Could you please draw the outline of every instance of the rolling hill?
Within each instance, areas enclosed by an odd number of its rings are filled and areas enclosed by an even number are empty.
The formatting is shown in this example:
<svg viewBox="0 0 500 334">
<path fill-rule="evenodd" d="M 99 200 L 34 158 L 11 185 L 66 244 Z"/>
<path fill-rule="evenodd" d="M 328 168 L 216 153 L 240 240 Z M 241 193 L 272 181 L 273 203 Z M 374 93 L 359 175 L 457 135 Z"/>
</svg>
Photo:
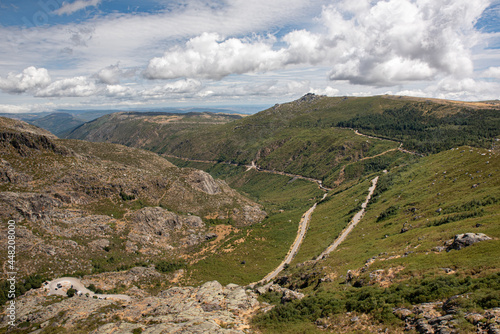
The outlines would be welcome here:
<svg viewBox="0 0 500 334">
<path fill-rule="evenodd" d="M 84 124 L 70 133 L 71 139 L 56 139 L 45 131 L 5 120 L 5 132 L 22 134 L 15 142 L 6 137 L 4 191 L 38 191 L 54 198 L 54 185 L 85 190 L 85 196 L 95 196 L 94 203 L 75 204 L 75 209 L 106 216 L 118 234 L 107 247 L 110 252 L 90 266 L 107 280 L 144 257 L 158 265 L 162 236 L 133 226 L 150 218 L 154 207 L 178 214 L 180 221 L 198 214 L 207 228 L 176 234 L 186 245 L 174 244 L 175 256 L 156 268 L 172 268 L 179 277 L 164 285 L 153 279 L 138 282 L 142 289 L 151 292 L 151 300 L 135 299 L 136 305 L 161 303 L 157 299 L 185 292 L 178 290 L 159 291 L 173 284 L 201 286 L 195 290 L 221 283 L 227 287 L 219 294 L 228 298 L 235 284 L 246 285 L 247 294 L 257 294 L 261 311 L 252 317 L 251 329 L 264 333 L 366 333 L 381 332 L 458 333 L 493 332 L 498 330 L 499 310 L 500 172 L 500 109 L 495 101 L 475 103 L 389 96 L 332 98 L 308 94 L 300 99 L 245 117 L 200 113 L 185 114 L 115 113 Z M 128 328 L 157 329 L 167 319 L 157 306 L 143 311 L 154 323 L 130 317 L 131 306 L 110 306 L 101 325 L 115 330 Z M 302 243 L 291 263 L 270 282 L 260 281 L 284 260 L 298 234 L 304 212 L 312 212 Z M 52 231 L 71 231 L 71 225 L 58 223 L 35 230 L 36 223 L 44 220 L 44 211 L 32 205 L 33 216 L 22 223 L 37 236 L 50 227 Z M 206 302 L 203 315 L 226 310 L 227 302 Z M 215 198 L 191 189 L 201 186 L 208 192 L 219 187 L 228 196 Z M 353 218 L 360 210 L 372 185 L 375 189 L 358 223 L 353 225 Z M 73 175 L 75 167 L 85 174 L 85 182 L 67 180 L 63 175 Z M 346 238 L 328 255 L 320 256 L 343 232 Z M 249 214 L 263 212 L 267 215 L 248 223 L 242 222 Z M 110 262 L 108 254 L 124 260 L 125 268 Z M 128 241 L 137 244 L 139 252 L 126 253 Z M 74 239 L 79 246 L 89 247 L 94 240 L 81 239 Z M 218 322 L 213 332 L 228 330 L 228 323 Z M 162 178 L 178 180 L 174 187 L 157 181 Z M 71 237 L 61 236 L 55 245 L 69 244 Z M 69 313 L 51 320 L 55 323 L 71 317 Z M 29 131 L 39 139 L 23 139 Z M 177 185 L 190 191 L 180 196 Z M 84 321 L 81 328 L 97 328 Z M 160 189 L 171 189 L 163 198 Z M 124 288 L 113 291 L 132 293 Z M 158 154 L 136 149 L 145 148 Z"/>
</svg>

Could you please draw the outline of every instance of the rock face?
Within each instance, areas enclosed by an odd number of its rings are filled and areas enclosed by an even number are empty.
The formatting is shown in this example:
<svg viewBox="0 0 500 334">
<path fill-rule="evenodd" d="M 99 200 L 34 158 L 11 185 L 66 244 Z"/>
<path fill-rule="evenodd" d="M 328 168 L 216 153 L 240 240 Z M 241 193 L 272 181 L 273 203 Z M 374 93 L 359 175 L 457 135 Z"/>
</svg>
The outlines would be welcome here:
<svg viewBox="0 0 500 334">
<path fill-rule="evenodd" d="M 43 274 L 42 268 L 53 276 L 63 275 L 72 272 L 111 271 L 120 267 L 125 268 L 151 260 L 158 261 L 160 254 L 168 261 L 175 262 L 193 247 L 202 243 L 210 243 L 214 237 L 213 229 L 206 227 L 201 217 L 226 223 L 229 217 L 236 226 L 244 226 L 259 222 L 266 215 L 259 205 L 238 193 L 221 180 L 215 180 L 205 172 L 190 168 L 179 169 L 157 154 L 114 144 L 61 140 L 46 131 L 22 122 L 0 117 L 0 218 L 4 220 L 14 219 L 18 224 L 16 250 L 20 261 L 19 276 L 34 273 Z M 0 247 L 6 247 L 7 238 L 0 238 Z M 6 235 L 6 224 L 0 227 L 0 233 Z M 129 263 L 118 263 L 121 258 L 126 258 Z"/>
<path fill-rule="evenodd" d="M 200 170 L 193 170 L 187 177 L 188 182 L 195 188 L 204 192 L 208 194 L 213 195 L 217 194 L 221 191 L 219 186 L 210 174 Z"/>
<path fill-rule="evenodd" d="M 246 205 L 241 208 L 241 210 L 237 209 L 233 210 L 232 218 L 236 221 L 241 222 L 245 222 L 242 224 L 237 224 L 241 226 L 251 225 L 262 221 L 266 217 L 267 213 L 258 207 Z"/>
<path fill-rule="evenodd" d="M 305 297 L 306 296 L 302 293 L 286 288 L 282 287 L 279 285 L 272 282 L 270 282 L 263 286 L 256 288 L 256 292 L 261 295 L 266 293 L 269 292 L 277 292 L 282 294 L 281 300 L 282 304 L 293 300 L 299 300 Z"/>
<path fill-rule="evenodd" d="M 453 241 L 449 247 L 448 245 L 447 251 L 453 250 L 459 250 L 463 248 L 467 247 L 478 242 L 479 242 L 487 240 L 491 240 L 491 238 L 486 235 L 482 233 L 467 233 L 463 234 L 459 234 L 455 236 Z"/>
<path fill-rule="evenodd" d="M 440 302 L 426 303 L 415 305 L 411 309 L 405 308 L 397 308 L 392 311 L 394 315 L 405 322 L 405 331 L 415 330 L 419 333 L 426 334 L 441 333 L 439 334 L 450 333 L 461 333 L 458 329 L 455 309 L 448 306 L 455 300 L 462 298 L 467 298 L 466 294 L 452 297 L 445 302 Z M 497 328 L 497 324 L 500 323 L 500 309 L 495 308 L 490 310 L 486 310 L 484 314 L 470 313 L 465 315 L 465 319 L 477 327 L 477 333 L 494 333 Z"/>
<path fill-rule="evenodd" d="M 215 280 L 196 287 L 174 287 L 161 292 L 155 296 L 137 296 L 130 302 L 92 299 L 82 296 L 58 299 L 53 296 L 48 297 L 42 289 L 34 290 L 18 299 L 17 317 L 19 322 L 29 321 L 31 327 L 39 325 L 49 330 L 53 327 L 61 327 L 69 332 L 77 328 L 81 331 L 98 334 L 106 333 L 121 334 L 130 333 L 135 329 L 141 328 L 143 333 L 201 333 L 234 334 L 245 333 L 249 326 L 249 319 L 261 306 L 257 299 L 257 295 L 249 290 L 234 284 L 223 286 Z M 1 326 L 5 326 L 7 322 L 3 321 Z"/>
</svg>

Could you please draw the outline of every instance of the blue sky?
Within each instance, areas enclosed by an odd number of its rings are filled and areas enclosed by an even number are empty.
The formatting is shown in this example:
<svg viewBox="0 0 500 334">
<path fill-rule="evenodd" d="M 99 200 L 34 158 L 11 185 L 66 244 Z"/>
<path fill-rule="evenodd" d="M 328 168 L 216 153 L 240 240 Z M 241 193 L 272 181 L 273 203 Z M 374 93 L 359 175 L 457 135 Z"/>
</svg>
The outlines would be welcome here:
<svg viewBox="0 0 500 334">
<path fill-rule="evenodd" d="M 500 90 L 500 1 L 478 0 L 358 0 L 244 0 L 193 0 L 187 1 L 159 0 L 134 1 L 94 0 L 0 0 L 0 112 L 48 111 L 60 108 L 128 108 L 182 106 L 253 104 L 273 104 L 293 100 L 308 92 L 333 96 L 362 96 L 384 94 L 407 95 L 466 100 L 498 99 Z"/>
</svg>

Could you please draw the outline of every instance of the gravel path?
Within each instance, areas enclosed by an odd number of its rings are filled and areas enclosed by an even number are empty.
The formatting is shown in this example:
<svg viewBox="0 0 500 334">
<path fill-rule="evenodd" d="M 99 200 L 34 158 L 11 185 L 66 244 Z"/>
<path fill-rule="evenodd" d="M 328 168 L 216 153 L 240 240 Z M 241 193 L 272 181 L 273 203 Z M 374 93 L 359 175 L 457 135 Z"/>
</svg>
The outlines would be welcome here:
<svg viewBox="0 0 500 334">
<path fill-rule="evenodd" d="M 358 212 L 355 215 L 351 221 L 341 234 L 335 241 L 333 244 L 332 244 L 316 258 L 316 262 L 326 256 L 334 250 L 342 243 L 352 230 L 359 222 L 363 216 L 367 205 L 372 196 L 377 184 L 379 176 L 377 176 L 371 181 L 372 185 L 369 189 L 369 192 L 365 200 L 361 205 L 362 209 Z"/>
</svg>

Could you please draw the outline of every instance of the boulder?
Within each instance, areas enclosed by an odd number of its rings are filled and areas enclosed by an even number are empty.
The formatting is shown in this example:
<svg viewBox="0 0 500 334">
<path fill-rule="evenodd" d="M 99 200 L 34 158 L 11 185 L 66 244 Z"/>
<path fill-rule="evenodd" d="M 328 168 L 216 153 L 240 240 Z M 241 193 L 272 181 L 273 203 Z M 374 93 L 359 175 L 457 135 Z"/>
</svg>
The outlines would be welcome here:
<svg viewBox="0 0 500 334">
<path fill-rule="evenodd" d="M 305 297 L 306 296 L 302 293 L 287 289 L 283 289 L 283 295 L 281 299 L 281 302 L 284 303 L 295 300 L 299 300 Z"/>
<path fill-rule="evenodd" d="M 210 174 L 200 170 L 192 170 L 192 172 L 187 176 L 187 180 L 190 185 L 194 188 L 201 191 L 211 195 L 217 194 L 221 192 L 220 187 Z"/>
<path fill-rule="evenodd" d="M 466 233 L 462 234 L 459 234 L 454 237 L 453 241 L 449 247 L 448 245 L 447 251 L 454 250 L 452 249 L 459 250 L 469 246 L 478 242 L 479 242 L 487 240 L 491 240 L 491 238 L 486 235 L 482 233 Z"/>
<path fill-rule="evenodd" d="M 94 241 L 93 241 L 88 244 L 92 249 L 99 250 L 105 250 L 107 246 L 108 248 L 110 244 L 110 243 L 108 239 L 99 239 Z"/>
</svg>

